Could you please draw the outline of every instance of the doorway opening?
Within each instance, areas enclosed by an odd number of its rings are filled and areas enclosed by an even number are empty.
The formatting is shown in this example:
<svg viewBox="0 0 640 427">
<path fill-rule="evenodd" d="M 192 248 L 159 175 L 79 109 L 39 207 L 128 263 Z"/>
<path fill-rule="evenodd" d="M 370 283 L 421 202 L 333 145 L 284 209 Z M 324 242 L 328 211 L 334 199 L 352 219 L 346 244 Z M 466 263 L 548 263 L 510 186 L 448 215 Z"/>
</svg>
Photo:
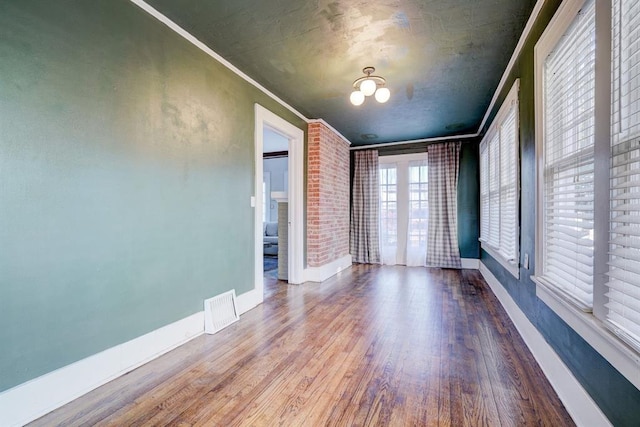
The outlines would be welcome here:
<svg viewBox="0 0 640 427">
<path fill-rule="evenodd" d="M 269 256 L 280 254 L 277 261 L 280 266 L 286 263 L 286 275 L 289 283 L 298 284 L 303 283 L 303 172 L 304 132 L 256 103 L 255 108 L 256 119 L 255 128 L 255 169 L 256 173 L 255 192 L 255 265 L 254 286 L 258 304 L 264 300 L 264 287 L 265 253 Z M 265 152 L 276 153 L 272 155 L 274 165 L 265 165 Z M 286 251 L 283 251 L 281 245 L 286 245 Z M 271 234 L 270 239 L 266 239 L 266 234 Z M 286 259 L 281 259 L 284 252 Z"/>
<path fill-rule="evenodd" d="M 268 294 L 268 288 L 274 288 L 278 280 L 288 281 L 288 264 L 285 258 L 289 248 L 282 247 L 289 241 L 281 231 L 286 231 L 286 225 L 288 221 L 287 203 L 281 200 L 288 200 L 288 174 L 289 158 L 288 153 L 289 139 L 265 126 L 263 130 L 263 173 L 262 194 L 263 216 L 263 263 L 265 290 Z"/>
</svg>

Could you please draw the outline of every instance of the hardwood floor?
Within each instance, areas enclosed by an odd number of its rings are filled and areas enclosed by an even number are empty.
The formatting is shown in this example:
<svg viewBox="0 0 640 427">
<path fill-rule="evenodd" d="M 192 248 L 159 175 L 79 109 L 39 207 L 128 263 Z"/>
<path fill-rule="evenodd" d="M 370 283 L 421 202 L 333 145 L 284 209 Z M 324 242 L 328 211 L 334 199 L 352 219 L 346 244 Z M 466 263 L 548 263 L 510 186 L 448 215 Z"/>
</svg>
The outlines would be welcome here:
<svg viewBox="0 0 640 427">
<path fill-rule="evenodd" d="M 204 335 L 34 422 L 33 426 L 128 425 L 223 426 L 348 426 L 359 425 L 410 426 L 521 426 L 525 425 L 566 426 L 574 424 L 510 321 L 478 271 L 357 265 L 322 284 L 309 283 L 298 286 L 272 280 L 266 282 L 265 303 L 242 316 L 241 320 L 215 335 Z"/>
</svg>

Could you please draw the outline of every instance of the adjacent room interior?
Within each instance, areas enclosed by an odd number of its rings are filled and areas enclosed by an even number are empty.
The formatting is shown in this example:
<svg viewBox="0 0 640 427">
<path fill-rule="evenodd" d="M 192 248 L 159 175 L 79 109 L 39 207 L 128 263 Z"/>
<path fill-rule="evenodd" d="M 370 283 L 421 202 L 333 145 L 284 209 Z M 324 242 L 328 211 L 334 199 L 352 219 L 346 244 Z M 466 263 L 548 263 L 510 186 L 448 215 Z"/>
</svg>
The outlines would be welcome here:
<svg viewBox="0 0 640 427">
<path fill-rule="evenodd" d="M 279 211 L 288 209 L 287 197 L 288 193 L 288 173 L 289 167 L 288 148 L 289 142 L 287 138 L 268 128 L 264 130 L 263 154 L 263 196 L 262 200 L 263 206 L 264 237 L 263 246 L 263 260 L 265 280 L 275 279 L 287 281 L 288 272 L 286 263 L 283 256 L 279 257 L 279 244 L 284 242 L 279 240 L 278 232 L 279 226 Z M 280 215 L 281 219 L 286 222 L 287 216 Z M 282 254 L 286 254 L 287 250 L 282 250 Z M 285 238 L 284 245 L 289 242 Z M 283 223 L 282 227 L 287 225 Z"/>
</svg>

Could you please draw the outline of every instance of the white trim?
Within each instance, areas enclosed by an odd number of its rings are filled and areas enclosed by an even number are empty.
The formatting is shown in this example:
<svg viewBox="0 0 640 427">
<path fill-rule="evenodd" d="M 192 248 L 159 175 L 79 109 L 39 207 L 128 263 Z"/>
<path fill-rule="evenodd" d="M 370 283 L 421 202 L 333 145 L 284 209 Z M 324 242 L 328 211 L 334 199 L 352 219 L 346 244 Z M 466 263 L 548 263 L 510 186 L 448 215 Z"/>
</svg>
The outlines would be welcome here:
<svg viewBox="0 0 640 427">
<path fill-rule="evenodd" d="M 491 256 L 495 260 L 502 265 L 502 267 L 510 273 L 517 279 L 519 279 L 519 263 L 512 263 L 505 258 L 499 251 L 495 249 L 486 242 L 481 240 L 481 248 Z"/>
<path fill-rule="evenodd" d="M 348 268 L 352 266 L 352 256 L 348 254 L 334 261 L 319 267 L 308 267 L 305 271 L 305 275 L 306 281 L 313 282 L 322 282 Z"/>
<path fill-rule="evenodd" d="M 254 207 L 254 288 L 259 299 L 258 304 L 263 302 L 264 277 L 263 250 L 263 228 L 262 219 L 264 206 L 258 201 L 262 199 L 258 195 L 262 188 L 262 181 L 264 173 L 263 153 L 264 143 L 264 121 L 261 116 L 263 108 L 255 103 L 254 109 L 255 113 L 254 136 L 254 145 L 255 193 L 251 198 L 256 201 L 250 206 Z"/>
<path fill-rule="evenodd" d="M 403 145 L 411 144 L 416 143 L 434 143 L 442 141 L 463 139 L 474 138 L 479 136 L 479 132 L 474 134 L 456 135 L 451 136 L 439 137 L 428 138 L 412 140 L 391 142 L 386 143 L 363 145 L 356 146 L 349 149 L 351 150 L 358 150 L 374 148 L 390 146 Z"/>
<path fill-rule="evenodd" d="M 263 172 L 262 174 L 263 178 L 263 182 L 265 194 L 264 196 L 265 200 L 263 200 L 261 196 L 260 203 L 263 203 L 263 210 L 262 214 L 265 219 L 265 222 L 271 222 L 271 200 L 273 199 L 271 189 L 271 171 L 264 171 L 264 162 L 263 165 Z"/>
<path fill-rule="evenodd" d="M 427 160 L 427 151 L 422 152 L 407 154 L 385 155 L 379 155 L 379 164 L 395 164 L 401 162 L 407 163 L 414 161 L 423 161 Z"/>
<path fill-rule="evenodd" d="M 134 4 L 141 8 L 198 48 L 207 54 L 244 80 L 258 89 L 304 121 L 309 122 L 308 118 L 261 85 L 225 59 L 191 34 L 153 7 L 143 0 L 129 0 Z"/>
<path fill-rule="evenodd" d="M 236 299 L 236 303 L 237 309 L 240 315 L 241 315 L 247 312 L 262 303 L 264 297 L 255 289 L 253 289 L 240 295 Z"/>
<path fill-rule="evenodd" d="M 573 305 L 552 289 L 540 281 L 536 281 L 536 295 L 559 316 L 592 347 L 599 353 L 619 372 L 638 389 L 640 389 L 640 354 L 631 348 L 610 331 L 606 326 L 591 313 L 583 311 Z"/>
<path fill-rule="evenodd" d="M 255 188 L 256 193 L 261 190 L 261 182 L 263 171 L 263 158 L 262 153 L 263 143 L 263 128 L 267 127 L 285 137 L 289 140 L 288 162 L 289 232 L 288 264 L 289 268 L 288 277 L 291 284 L 299 284 L 304 282 L 304 258 L 304 209 L 303 205 L 304 197 L 304 131 L 295 126 L 256 103 L 255 108 Z M 262 208 L 261 204 L 257 204 L 254 214 L 255 240 L 254 247 L 254 285 L 262 300 L 264 281 L 263 263 Z"/>
<path fill-rule="evenodd" d="M 183 319 L 111 348 L 41 376 L 0 393 L 0 426 L 18 426 L 26 424 L 120 376 L 203 334 L 204 330 L 204 312 L 201 311 Z"/>
<path fill-rule="evenodd" d="M 461 261 L 461 268 L 464 269 L 479 269 L 480 265 L 480 260 L 476 259 L 462 258 Z"/>
<path fill-rule="evenodd" d="M 338 136 L 345 142 L 349 145 L 351 145 L 351 142 L 343 135 L 333 127 L 324 120 L 322 119 L 312 119 L 308 120 L 309 125 L 310 124 L 315 123 L 319 123 L 324 125 Z"/>
<path fill-rule="evenodd" d="M 577 426 L 611 426 L 610 422 L 597 405 L 547 342 L 541 334 L 521 310 L 506 290 L 484 264 L 480 262 L 480 271 L 483 276 L 507 313 L 552 386 Z"/>
<path fill-rule="evenodd" d="M 520 78 L 516 78 L 511 88 L 500 107 L 496 115 L 489 126 L 489 128 L 486 133 L 489 134 L 498 130 L 497 128 L 501 125 L 504 120 L 509 113 L 513 104 L 519 104 Z M 520 142 L 519 133 L 519 119 L 518 121 L 518 133 L 517 137 L 518 139 L 518 143 Z M 519 116 L 519 110 L 518 112 L 518 118 Z"/>
</svg>

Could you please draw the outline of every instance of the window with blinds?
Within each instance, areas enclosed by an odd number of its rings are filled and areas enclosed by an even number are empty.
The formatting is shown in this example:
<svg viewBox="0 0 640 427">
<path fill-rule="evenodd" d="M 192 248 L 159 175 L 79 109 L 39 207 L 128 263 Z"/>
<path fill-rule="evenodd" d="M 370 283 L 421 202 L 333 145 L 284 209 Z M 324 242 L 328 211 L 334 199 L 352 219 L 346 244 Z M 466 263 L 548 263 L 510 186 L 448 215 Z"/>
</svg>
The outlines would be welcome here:
<svg viewBox="0 0 640 427">
<path fill-rule="evenodd" d="M 640 3 L 634 0 L 614 0 L 612 15 L 612 118 L 610 189 L 610 217 L 609 266 L 607 287 L 606 320 L 607 325 L 624 340 L 636 348 L 640 350 Z"/>
<path fill-rule="evenodd" d="M 564 0 L 535 46 L 536 159 L 538 172 L 536 242 L 536 270 L 533 279 L 536 284 L 536 295 L 635 386 L 640 387 L 640 372 L 637 362 L 640 351 L 640 3 L 636 0 L 613 0 L 609 2 L 590 0 Z"/>
<path fill-rule="evenodd" d="M 593 273 L 594 147 L 595 45 L 595 2 L 591 0 L 585 4 L 556 46 L 545 59 L 543 69 L 544 125 L 543 162 L 543 222 L 542 279 L 550 286 L 554 287 L 584 310 L 592 308 L 593 294 Z"/>
<path fill-rule="evenodd" d="M 516 81 L 487 132 L 480 145 L 480 155 L 481 241 L 484 249 L 511 271 L 514 275 L 518 275 L 519 240 L 518 215 L 518 186 L 519 182 L 518 159 L 519 142 L 518 99 L 519 81 Z"/>
<path fill-rule="evenodd" d="M 517 242 L 518 238 L 518 225 L 517 210 L 518 198 L 517 185 L 518 131 L 518 101 L 512 101 L 509 106 L 509 110 L 499 128 L 500 142 L 500 242 L 499 252 L 510 262 L 516 262 L 518 258 Z"/>
<path fill-rule="evenodd" d="M 489 211 L 489 232 L 486 238 L 487 243 L 494 248 L 499 248 L 500 244 L 499 235 L 500 223 L 500 196 L 499 192 L 500 180 L 500 155 L 499 132 L 492 132 L 488 142 L 489 160 L 488 183 Z"/>
<path fill-rule="evenodd" d="M 483 141 L 480 145 L 480 225 L 481 229 L 480 232 L 481 240 L 487 241 L 490 231 L 489 211 L 490 213 L 489 204 L 489 187 L 488 182 L 489 178 L 489 155 L 488 144 Z"/>
</svg>

